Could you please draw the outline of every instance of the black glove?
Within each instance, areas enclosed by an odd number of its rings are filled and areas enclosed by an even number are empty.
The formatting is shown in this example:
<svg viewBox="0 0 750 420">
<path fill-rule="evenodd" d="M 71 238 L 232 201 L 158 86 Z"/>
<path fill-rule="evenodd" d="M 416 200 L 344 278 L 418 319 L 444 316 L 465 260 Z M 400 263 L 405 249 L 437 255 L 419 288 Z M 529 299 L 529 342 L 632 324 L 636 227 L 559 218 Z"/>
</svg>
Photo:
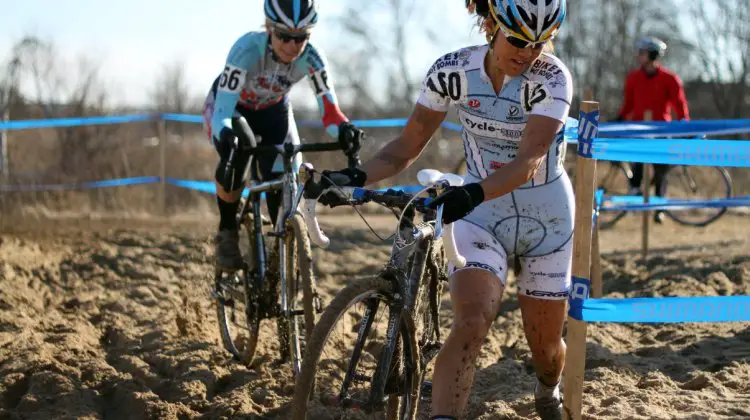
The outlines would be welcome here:
<svg viewBox="0 0 750 420">
<path fill-rule="evenodd" d="M 429 203 L 428 207 L 436 210 L 439 205 L 444 204 L 442 217 L 444 224 L 449 224 L 461 219 L 466 216 L 484 201 L 484 191 L 479 183 L 471 183 L 458 187 L 449 187 L 448 190 Z"/>
<path fill-rule="evenodd" d="M 358 153 L 361 148 L 361 143 L 364 138 L 364 131 L 355 127 L 354 125 L 349 122 L 342 122 L 339 126 L 339 141 L 343 148 L 344 152 L 348 155 Z"/>
<path fill-rule="evenodd" d="M 336 188 L 331 186 L 364 187 L 367 178 L 366 173 L 357 168 L 346 168 L 338 171 L 323 171 L 320 183 L 318 185 L 321 191 L 330 189 L 319 197 L 318 201 L 322 204 L 330 206 L 344 202 L 347 198 Z"/>
</svg>

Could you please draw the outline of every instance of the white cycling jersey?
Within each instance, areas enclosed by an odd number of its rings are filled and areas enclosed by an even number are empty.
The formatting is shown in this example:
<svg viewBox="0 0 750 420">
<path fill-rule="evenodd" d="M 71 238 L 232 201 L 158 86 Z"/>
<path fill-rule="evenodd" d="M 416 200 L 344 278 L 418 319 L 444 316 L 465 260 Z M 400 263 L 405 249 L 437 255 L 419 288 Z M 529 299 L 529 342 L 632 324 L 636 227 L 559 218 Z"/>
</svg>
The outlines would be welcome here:
<svg viewBox="0 0 750 420">
<path fill-rule="evenodd" d="M 564 123 L 532 179 L 509 194 L 484 202 L 456 225 L 457 244 L 460 252 L 467 258 L 467 268 L 479 268 L 494 272 L 505 282 L 507 267 L 507 256 L 514 255 L 522 259 L 523 268 L 519 281 L 519 290 L 529 296 L 547 299 L 566 299 L 570 283 L 574 202 L 572 187 L 563 166 L 566 147 L 564 128 L 572 98 L 572 79 L 566 66 L 554 55 L 544 53 L 523 73 L 516 77 L 507 77 L 498 95 L 495 91 L 483 65 L 488 45 L 465 48 L 445 55 L 435 62 L 424 79 L 418 103 L 433 110 L 447 112 L 452 104 L 457 108 L 467 161 L 467 182 L 478 182 L 516 157 L 529 116 L 540 115 L 556 119 Z"/>
<path fill-rule="evenodd" d="M 516 78 L 507 77 L 499 94 L 495 93 L 491 82 L 484 68 L 484 59 L 489 47 L 485 45 L 465 48 L 445 55 L 436 61 L 429 71 L 423 83 L 418 103 L 437 111 L 448 111 L 451 104 L 457 108 L 467 155 L 468 173 L 482 179 L 496 169 L 512 160 L 516 155 L 524 128 L 530 115 L 542 115 L 566 122 L 572 98 L 572 81 L 569 71 L 557 57 L 545 53 L 525 72 Z M 564 173 L 563 162 L 566 144 L 561 130 L 539 171 L 523 188 L 532 187 L 551 182 Z"/>
</svg>

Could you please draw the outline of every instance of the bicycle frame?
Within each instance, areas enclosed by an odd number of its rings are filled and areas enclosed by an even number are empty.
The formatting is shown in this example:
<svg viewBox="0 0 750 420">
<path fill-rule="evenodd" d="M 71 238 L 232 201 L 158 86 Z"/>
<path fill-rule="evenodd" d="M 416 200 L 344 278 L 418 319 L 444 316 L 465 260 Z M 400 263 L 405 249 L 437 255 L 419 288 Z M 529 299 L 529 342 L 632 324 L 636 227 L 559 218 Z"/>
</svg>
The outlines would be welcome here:
<svg viewBox="0 0 750 420">
<path fill-rule="evenodd" d="M 298 210 L 302 195 L 302 190 L 299 186 L 299 174 L 298 169 L 294 164 L 294 159 L 297 154 L 307 150 L 312 151 L 328 151 L 333 150 L 333 144 L 318 144 L 306 145 L 285 143 L 280 145 L 255 148 L 267 150 L 273 148 L 282 159 L 284 170 L 280 179 L 260 183 L 246 188 L 250 198 L 245 201 L 240 212 L 240 218 L 244 218 L 246 214 L 252 212 L 254 224 L 255 242 L 255 254 L 253 258 L 257 262 L 255 284 L 257 293 L 262 295 L 265 285 L 267 255 L 265 254 L 264 239 L 262 229 L 261 193 L 274 192 L 281 190 L 282 195 L 281 206 L 279 210 L 273 232 L 268 234 L 276 239 L 276 243 L 281 249 L 286 233 L 287 222 Z M 268 308 L 260 307 L 261 313 L 265 316 L 269 317 L 281 315 L 288 316 L 290 312 L 287 293 L 287 275 L 286 270 L 280 270 L 280 280 L 281 301 L 279 311 L 274 313 Z M 286 267 L 286 252 L 280 252 L 279 267 Z M 355 153 L 349 156 L 350 163 L 358 161 L 358 157 Z M 252 167 L 254 156 L 252 154 L 247 168 Z"/>
</svg>

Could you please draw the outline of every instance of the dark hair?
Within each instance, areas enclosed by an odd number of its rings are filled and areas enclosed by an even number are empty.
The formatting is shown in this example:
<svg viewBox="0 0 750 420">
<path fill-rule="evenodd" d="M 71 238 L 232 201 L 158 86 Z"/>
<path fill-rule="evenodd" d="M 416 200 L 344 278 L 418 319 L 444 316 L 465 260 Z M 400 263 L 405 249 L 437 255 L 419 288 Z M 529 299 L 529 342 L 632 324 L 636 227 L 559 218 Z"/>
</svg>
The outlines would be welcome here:
<svg viewBox="0 0 750 420">
<path fill-rule="evenodd" d="M 487 18 L 490 16 L 489 1 L 490 0 L 474 0 L 475 8 L 476 6 L 475 12 L 477 15 L 483 18 Z"/>
</svg>

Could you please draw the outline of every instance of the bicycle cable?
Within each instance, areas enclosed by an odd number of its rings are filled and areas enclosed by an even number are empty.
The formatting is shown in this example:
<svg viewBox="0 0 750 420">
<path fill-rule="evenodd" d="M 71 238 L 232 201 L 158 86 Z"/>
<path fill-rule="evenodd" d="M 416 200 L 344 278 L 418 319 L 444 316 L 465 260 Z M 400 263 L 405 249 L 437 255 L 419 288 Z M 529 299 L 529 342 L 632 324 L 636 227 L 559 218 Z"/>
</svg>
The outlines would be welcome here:
<svg viewBox="0 0 750 420">
<path fill-rule="evenodd" d="M 354 209 L 370 230 L 381 242 L 389 241 L 397 236 L 400 240 L 400 229 L 386 238 L 382 238 L 373 228 L 362 214 L 354 203 L 349 203 L 353 209 Z M 400 216 L 397 216 L 400 226 L 406 209 L 418 195 L 429 189 L 431 187 L 426 187 L 411 198 L 405 207 Z M 346 194 L 340 186 L 335 184 L 329 177 L 314 169 L 311 172 L 320 174 L 321 178 L 327 179 L 331 184 L 331 186 L 336 187 L 342 194 Z M 396 217 L 396 212 L 394 209 L 390 208 L 390 209 Z M 305 187 L 303 184 L 302 188 L 304 192 Z M 413 227 L 413 223 L 409 222 L 409 224 Z"/>
</svg>

